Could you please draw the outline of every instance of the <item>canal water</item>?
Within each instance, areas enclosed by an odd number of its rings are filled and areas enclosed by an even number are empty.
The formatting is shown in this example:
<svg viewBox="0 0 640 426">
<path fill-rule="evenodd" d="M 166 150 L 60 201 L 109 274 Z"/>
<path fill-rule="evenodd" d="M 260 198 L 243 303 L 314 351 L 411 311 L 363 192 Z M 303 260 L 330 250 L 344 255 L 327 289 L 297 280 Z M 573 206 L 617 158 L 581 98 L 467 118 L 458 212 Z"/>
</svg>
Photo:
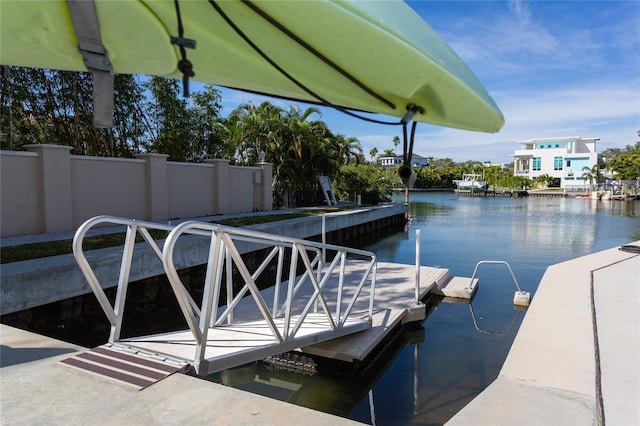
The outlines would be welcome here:
<svg viewBox="0 0 640 426">
<path fill-rule="evenodd" d="M 422 325 L 408 327 L 396 336 L 372 366 L 359 374 L 305 374 L 279 370 L 263 362 L 212 375 L 208 379 L 260 394 L 371 424 L 382 425 L 439 425 L 444 423 L 492 382 L 497 376 L 526 312 L 515 308 L 512 303 L 516 285 L 506 265 L 488 264 L 480 267 L 476 276 L 479 280 L 478 292 L 471 303 L 453 303 L 449 300 L 438 301 Z M 640 239 L 640 201 L 597 201 L 569 198 L 538 198 L 466 197 L 448 193 L 411 193 L 410 220 L 405 230 L 361 247 L 375 252 L 380 261 L 415 264 L 416 231 L 420 230 L 420 261 L 422 265 L 448 268 L 453 276 L 471 277 L 477 262 L 485 260 L 505 261 L 510 265 L 520 287 L 535 296 L 536 288 L 546 269 L 550 265 Z M 395 202 L 402 202 L 405 196 L 398 196 Z"/>
</svg>

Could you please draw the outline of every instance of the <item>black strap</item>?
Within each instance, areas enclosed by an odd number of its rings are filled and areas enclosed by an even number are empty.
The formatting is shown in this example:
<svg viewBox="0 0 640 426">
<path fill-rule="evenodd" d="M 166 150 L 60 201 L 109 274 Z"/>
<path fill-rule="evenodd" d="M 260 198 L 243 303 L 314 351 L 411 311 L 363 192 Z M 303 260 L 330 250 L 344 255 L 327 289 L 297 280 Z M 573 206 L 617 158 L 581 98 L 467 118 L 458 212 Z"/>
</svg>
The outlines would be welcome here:
<svg viewBox="0 0 640 426">
<path fill-rule="evenodd" d="M 178 23 L 178 29 L 179 37 L 171 37 L 171 43 L 179 46 L 181 57 L 181 59 L 178 63 L 178 69 L 183 73 L 183 95 L 185 98 L 190 96 L 189 89 L 189 78 L 195 76 L 192 63 L 187 59 L 186 48 L 195 49 L 196 47 L 196 41 L 192 39 L 184 38 L 184 30 L 182 22 L 180 9 L 178 0 L 174 0 L 174 1 Z"/>
<path fill-rule="evenodd" d="M 78 50 L 82 54 L 84 63 L 88 71 L 92 74 L 93 80 L 94 126 L 101 128 L 113 128 L 114 84 L 113 67 L 108 57 L 108 53 L 102 42 L 95 4 L 94 0 L 66 0 L 78 41 Z"/>
<path fill-rule="evenodd" d="M 408 138 L 407 131 L 407 125 L 413 118 L 417 113 L 422 113 L 425 111 L 421 108 L 413 104 L 407 105 L 407 112 L 401 120 L 401 122 L 403 129 L 403 165 L 409 166 L 412 158 L 414 141 L 417 122 L 413 121 L 410 138 Z"/>
<path fill-rule="evenodd" d="M 270 57 L 252 40 L 241 29 L 224 11 L 219 5 L 217 0 L 208 0 L 212 6 L 223 19 L 236 33 L 242 39 L 257 53 L 285 77 L 312 97 L 317 100 L 319 104 L 331 107 L 347 115 L 369 122 L 386 125 L 398 125 L 401 123 L 396 121 L 392 122 L 377 120 L 355 113 L 341 106 L 335 104 L 326 99 L 298 80 L 283 68 Z"/>
</svg>

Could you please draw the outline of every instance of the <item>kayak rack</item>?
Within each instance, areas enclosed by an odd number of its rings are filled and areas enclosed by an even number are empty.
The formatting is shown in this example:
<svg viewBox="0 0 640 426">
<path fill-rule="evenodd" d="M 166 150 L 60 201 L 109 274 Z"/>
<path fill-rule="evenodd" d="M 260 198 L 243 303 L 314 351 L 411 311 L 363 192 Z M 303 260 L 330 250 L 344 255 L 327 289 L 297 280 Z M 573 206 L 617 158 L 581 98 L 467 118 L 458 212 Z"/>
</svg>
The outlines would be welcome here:
<svg viewBox="0 0 640 426">
<path fill-rule="evenodd" d="M 513 304 L 519 306 L 529 306 L 530 302 L 530 292 L 522 291 L 512 270 L 509 264 L 504 261 L 485 260 L 483 261 L 479 261 L 476 265 L 470 282 L 473 283 L 476 276 L 478 270 L 481 265 L 486 264 L 502 264 L 506 266 L 510 272 L 517 290 L 514 295 Z"/>
</svg>

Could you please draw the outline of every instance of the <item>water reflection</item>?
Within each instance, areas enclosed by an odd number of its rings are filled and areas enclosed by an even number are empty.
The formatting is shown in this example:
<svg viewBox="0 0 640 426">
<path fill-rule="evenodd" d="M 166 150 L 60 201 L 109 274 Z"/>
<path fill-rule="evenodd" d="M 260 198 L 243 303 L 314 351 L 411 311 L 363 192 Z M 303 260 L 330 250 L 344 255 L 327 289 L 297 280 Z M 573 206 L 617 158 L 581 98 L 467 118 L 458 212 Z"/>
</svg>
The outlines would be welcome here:
<svg viewBox="0 0 640 426">
<path fill-rule="evenodd" d="M 374 388 L 381 378 L 396 361 L 398 357 L 407 346 L 415 346 L 424 341 L 425 332 L 422 326 L 413 324 L 405 327 L 378 353 L 357 373 L 350 371 L 346 365 L 329 364 L 323 367 L 320 374 L 312 375 L 291 371 L 263 362 L 254 363 L 210 375 L 206 379 L 306 407 L 344 417 L 350 417 L 355 408 L 361 406 L 366 408 L 366 422 L 371 422 L 375 417 L 375 406 L 371 404 L 375 393 Z"/>
<path fill-rule="evenodd" d="M 501 266 L 478 270 L 479 287 L 472 304 L 438 303 L 421 326 L 404 329 L 379 358 L 358 375 L 325 371 L 309 376 L 277 370 L 260 362 L 248 367 L 250 371 L 240 380 L 229 380 L 222 377 L 211 378 L 237 387 L 367 423 L 380 425 L 443 424 L 494 380 L 498 374 L 519 327 L 526 313 L 513 307 L 514 285 L 511 277 Z M 446 194 L 411 194 L 410 221 L 405 230 L 374 241 L 370 239 L 356 246 L 374 251 L 380 261 L 413 264 L 415 260 L 415 230 L 421 229 L 421 265 L 447 267 L 453 276 L 470 277 L 477 262 L 484 260 L 501 260 L 509 263 L 522 289 L 531 292 L 534 302 L 536 287 L 549 265 L 640 239 L 640 202 L 600 202 L 587 199 L 559 198 L 469 198 Z"/>
</svg>

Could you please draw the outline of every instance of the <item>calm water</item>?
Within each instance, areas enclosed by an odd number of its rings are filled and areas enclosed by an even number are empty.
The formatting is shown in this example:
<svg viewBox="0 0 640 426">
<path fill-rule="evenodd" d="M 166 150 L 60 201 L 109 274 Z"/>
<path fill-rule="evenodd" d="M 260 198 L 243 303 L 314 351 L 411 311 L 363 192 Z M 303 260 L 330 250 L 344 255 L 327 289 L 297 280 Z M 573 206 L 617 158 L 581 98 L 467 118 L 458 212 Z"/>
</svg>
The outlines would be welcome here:
<svg viewBox="0 0 640 426">
<path fill-rule="evenodd" d="M 320 375 L 310 376 L 285 372 L 275 372 L 259 363 L 210 377 L 243 389 L 376 425 L 443 424 L 496 378 L 526 312 L 514 309 L 512 301 L 516 287 L 505 265 L 484 265 L 478 270 L 479 289 L 471 304 L 441 302 L 421 326 L 405 330 L 383 358 L 361 376 L 356 377 Z M 459 197 L 450 193 L 411 194 L 410 214 L 412 219 L 405 232 L 397 233 L 365 247 L 377 253 L 379 261 L 415 264 L 416 230 L 421 230 L 421 265 L 447 267 L 453 276 L 470 277 L 477 262 L 483 260 L 501 260 L 509 263 L 521 287 L 534 297 L 537 285 L 549 265 L 640 239 L 640 202 L 596 201 L 581 199 L 551 198 L 479 198 Z"/>
</svg>

